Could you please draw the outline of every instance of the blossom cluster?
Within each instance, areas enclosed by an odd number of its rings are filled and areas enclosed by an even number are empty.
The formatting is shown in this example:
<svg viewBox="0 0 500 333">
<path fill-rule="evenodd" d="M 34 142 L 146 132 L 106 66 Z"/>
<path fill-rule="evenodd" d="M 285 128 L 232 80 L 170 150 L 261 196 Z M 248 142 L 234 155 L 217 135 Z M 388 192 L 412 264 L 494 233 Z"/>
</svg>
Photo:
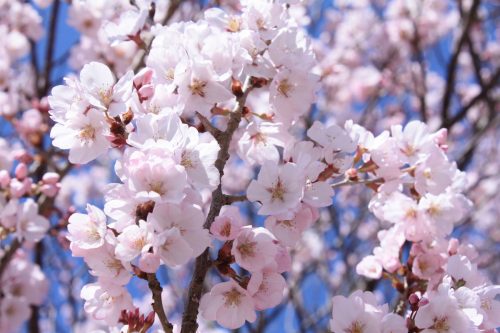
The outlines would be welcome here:
<svg viewBox="0 0 500 333">
<path fill-rule="evenodd" d="M 80 294 L 88 317 L 124 331 L 149 329 L 154 323 L 155 311 L 163 329 L 179 329 L 166 321 L 156 274 L 163 266 L 171 271 L 185 268 L 190 261 L 201 258 L 219 277 L 207 293 L 188 297 L 185 303 L 199 302 L 200 322 L 212 321 L 233 330 L 257 320 L 257 312 L 276 307 L 289 293 L 285 277 L 291 272 L 294 250 L 321 216 L 322 209 L 332 205 L 335 190 L 343 186 L 363 184 L 374 192 L 368 208 L 381 222 L 378 246 L 355 267 L 358 274 L 374 280 L 388 279 L 402 299 L 393 314 L 387 304 L 381 306 L 373 293 L 357 291 L 348 296 L 334 296 L 330 329 L 334 332 L 490 332 L 500 325 L 498 319 L 500 286 L 493 285 L 478 272 L 475 248 L 452 237 L 453 228 L 465 218 L 473 204 L 465 197 L 466 176 L 447 155 L 447 132 L 416 121 L 394 126 L 378 135 L 352 121 L 330 122 L 312 109 L 320 83 L 336 91 L 319 102 L 323 109 L 333 110 L 372 98 L 383 90 L 402 97 L 407 89 L 418 95 L 419 79 L 402 88 L 398 73 L 407 78 L 415 72 L 406 62 L 416 44 L 426 47 L 448 32 L 457 21 L 457 12 L 438 1 L 426 0 L 417 8 L 407 1 L 392 0 L 385 11 L 386 23 L 361 1 L 339 6 L 349 8 L 345 18 L 329 17 L 335 26 L 335 47 L 326 54 L 323 44 L 312 45 L 301 23 L 304 18 L 300 1 L 250 0 L 206 10 L 192 22 L 186 10 L 177 12 L 176 22 L 168 24 L 175 5 L 188 10 L 190 4 L 173 1 L 73 1 L 69 9 L 70 23 L 83 34 L 68 60 L 80 74 L 65 77 L 64 84 L 53 87 L 48 98 L 33 98 L 34 91 L 6 90 L 6 81 L 18 82 L 19 90 L 25 86 L 9 68 L 29 51 L 29 42 L 38 39 L 40 18 L 26 5 L 15 2 L 0 26 L 5 43 L 0 43 L 0 103 L 0 114 L 9 118 L 22 143 L 43 150 L 49 115 L 54 124 L 49 130 L 53 146 L 66 152 L 70 164 L 81 165 L 115 159 L 113 182 L 103 187 L 104 203 L 87 204 L 85 213 L 65 207 L 57 214 L 74 257 L 82 257 L 95 281 L 82 287 Z M 63 208 L 72 194 L 61 193 L 60 173 L 49 172 L 25 150 L 14 151 L 0 138 L 0 240 L 29 245 L 52 233 L 52 201 Z M 48 287 L 40 268 L 26 260 L 23 250 L 8 254 L 0 253 L 0 268 L 5 257 L 14 256 L 0 276 L 0 332 L 16 329 L 30 314 L 29 305 L 40 305 Z M 135 277 L 146 281 L 152 292 L 141 311 L 127 288 Z M 249 206 L 262 216 L 249 222 L 244 214 Z M 385 45 L 379 55 L 368 52 L 376 44 Z M 26 111 L 15 118 L 20 102 Z M 39 0 L 36 5 L 46 7 L 51 1 Z M 386 57 L 394 61 L 380 66 Z M 402 70 L 384 70 L 391 65 Z"/>
<path fill-rule="evenodd" d="M 0 1 L 0 111 L 0 115 L 7 117 L 11 117 L 15 115 L 20 108 L 25 108 L 30 105 L 28 98 L 34 94 L 32 82 L 33 76 L 30 67 L 20 61 L 20 60 L 30 52 L 30 43 L 40 39 L 43 30 L 41 25 L 42 19 L 35 9 L 29 4 L 17 0 L 15 1 Z"/>
<path fill-rule="evenodd" d="M 280 273 L 288 270 L 290 259 L 284 244 L 293 245 L 281 223 L 286 218 L 300 227 L 290 235 L 295 238 L 318 217 L 316 207 L 327 206 L 333 193 L 326 183 L 312 184 L 305 176 L 315 180 L 321 167 L 303 152 L 313 145 L 297 146 L 288 158 L 299 160 L 304 153 L 303 163 L 284 165 L 283 176 L 270 198 L 292 202 L 285 210 L 276 203 L 275 216 L 280 219 L 265 224 L 275 232 L 262 227 L 244 226 L 242 215 L 235 206 L 225 207 L 209 229 L 204 228 L 206 196 L 220 186 L 220 172 L 216 166 L 221 144 L 212 123 L 224 123 L 231 113 L 243 113 L 241 99 L 254 89 L 267 98 L 266 110 L 245 111 L 244 117 L 249 124 L 242 131 L 237 150 L 243 161 L 253 163 L 267 159 L 267 151 L 276 163 L 280 157 L 276 146 L 285 147 L 284 138 L 292 140 L 286 129 L 306 113 L 313 100 L 318 78 L 312 73 L 314 58 L 303 31 L 287 19 L 286 5 L 265 1 L 247 3 L 240 14 L 230 14 L 215 8 L 206 11 L 204 19 L 193 22 L 179 22 L 166 27 L 156 27 L 145 68 L 136 73 L 128 71 L 118 79 L 107 65 L 92 61 L 83 67 L 78 78 L 67 77 L 65 86 L 55 86 L 49 99 L 51 117 L 56 123 L 51 132 L 54 147 L 69 149 L 69 162 L 85 164 L 103 155 L 113 146 L 123 151 L 115 166 L 115 172 L 121 182 L 109 185 L 106 189 L 104 211 L 88 204 L 86 214 L 76 213 L 69 218 L 68 237 L 73 255 L 83 257 L 98 282 L 84 286 L 81 293 L 87 312 L 97 319 L 116 324 L 123 310 L 132 310 L 132 300 L 125 287 L 133 275 L 155 274 L 160 265 L 177 267 L 200 255 L 211 243 L 212 237 L 224 242 L 219 251 L 218 270 L 232 280 L 216 285 L 201 301 L 202 315 L 227 327 L 235 328 L 255 319 L 255 311 L 273 307 L 281 301 L 286 282 Z M 219 310 L 210 301 L 221 293 L 229 297 Z M 234 262 L 249 272 L 252 276 L 240 276 L 230 266 Z M 112 27 L 117 35 L 131 36 L 119 31 L 130 27 L 126 24 Z M 311 165 L 316 170 L 305 172 Z"/>
<path fill-rule="evenodd" d="M 32 263 L 25 252 L 19 250 L 14 256 L 7 266 L 2 274 L 0 281 L 0 332 L 13 332 L 17 331 L 24 321 L 30 318 L 31 312 L 31 306 L 36 306 L 42 304 L 47 294 L 49 286 L 46 278 L 40 267 Z"/>
</svg>

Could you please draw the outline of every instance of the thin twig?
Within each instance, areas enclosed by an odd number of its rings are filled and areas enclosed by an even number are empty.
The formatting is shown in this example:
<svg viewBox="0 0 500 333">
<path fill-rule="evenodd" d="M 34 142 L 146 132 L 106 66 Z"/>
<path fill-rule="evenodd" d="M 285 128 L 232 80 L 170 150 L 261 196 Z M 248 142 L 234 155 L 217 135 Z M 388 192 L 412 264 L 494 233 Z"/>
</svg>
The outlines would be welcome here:
<svg viewBox="0 0 500 333">
<path fill-rule="evenodd" d="M 163 290 L 157 278 L 155 273 L 148 273 L 147 277 L 149 289 L 151 290 L 152 294 L 153 301 L 152 306 L 160 321 L 162 328 L 165 333 L 173 333 L 173 325 L 169 321 L 165 313 L 162 300 L 162 292 Z"/>
<path fill-rule="evenodd" d="M 236 202 L 240 202 L 248 200 L 246 195 L 228 195 L 224 194 L 224 199 L 225 205 L 229 205 Z"/>
<path fill-rule="evenodd" d="M 455 82 L 457 71 L 458 62 L 460 53 L 466 41 L 469 31 L 473 25 L 477 15 L 478 10 L 481 0 L 474 0 L 472 4 L 470 9 L 469 14 L 465 22 L 459 39 L 454 49 L 450 60 L 447 67 L 447 78 L 445 92 L 443 98 L 443 102 L 442 106 L 441 115 L 443 122 L 447 122 L 449 115 L 449 110 L 451 103 L 451 101 L 455 86 Z"/>
<path fill-rule="evenodd" d="M 480 92 L 475 96 L 466 104 L 452 117 L 444 121 L 440 126 L 449 129 L 456 123 L 463 119 L 467 114 L 468 111 L 479 102 L 486 98 L 488 94 L 497 84 L 500 80 L 500 67 L 490 80 Z"/>
<path fill-rule="evenodd" d="M 50 79 L 51 74 L 53 65 L 53 61 L 55 49 L 56 33 L 57 26 L 58 22 L 58 16 L 60 5 L 60 0 L 55 0 L 52 6 L 49 28 L 48 40 L 45 59 L 44 76 L 43 89 L 39 93 L 40 97 L 45 96 L 49 90 L 51 82 Z"/>
<path fill-rule="evenodd" d="M 199 310 L 199 304 L 203 288 L 205 277 L 211 264 L 208 249 L 196 258 L 194 272 L 189 287 L 187 300 L 184 311 L 182 321 L 181 333 L 196 333 L 198 326 L 197 321 L 197 317 Z M 242 117 L 242 113 L 248 95 L 253 88 L 246 81 L 244 87 L 244 92 L 237 100 L 235 108 L 231 114 L 226 130 L 222 132 L 216 138 L 219 144 L 220 148 L 215 165 L 219 172 L 220 176 L 220 180 L 222 180 L 223 172 L 224 168 L 229 157 L 229 146 L 234 133 L 239 126 Z M 204 224 L 204 228 L 209 229 L 215 218 L 220 212 L 222 206 L 226 204 L 225 196 L 222 192 L 221 182 L 212 194 L 212 201 L 208 215 Z"/>
<path fill-rule="evenodd" d="M 20 248 L 21 244 L 16 237 L 12 242 L 9 248 L 0 259 L 0 282 L 2 276 L 4 272 L 7 267 L 10 260 L 14 255 L 16 251 Z"/>
<path fill-rule="evenodd" d="M 355 181 L 347 179 L 337 183 L 332 184 L 331 186 L 332 188 L 336 188 L 344 186 L 356 185 L 361 184 L 371 184 L 375 183 L 382 182 L 385 180 L 382 178 L 377 178 L 373 179 L 357 180 Z"/>
</svg>

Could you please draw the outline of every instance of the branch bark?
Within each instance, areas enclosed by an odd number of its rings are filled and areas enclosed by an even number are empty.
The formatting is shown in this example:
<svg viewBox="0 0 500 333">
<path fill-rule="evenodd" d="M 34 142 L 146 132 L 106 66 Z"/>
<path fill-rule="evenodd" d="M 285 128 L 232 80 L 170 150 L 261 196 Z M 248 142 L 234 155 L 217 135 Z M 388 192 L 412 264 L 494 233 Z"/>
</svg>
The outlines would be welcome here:
<svg viewBox="0 0 500 333">
<path fill-rule="evenodd" d="M 52 70 L 54 54 L 55 50 L 56 32 L 58 21 L 58 17 L 60 6 L 60 0 L 55 0 L 52 6 L 49 28 L 48 40 L 45 58 L 44 75 L 44 80 L 42 89 L 38 92 L 40 96 L 45 96 L 50 88 L 50 78 Z"/>
<path fill-rule="evenodd" d="M 220 148 L 215 165 L 219 172 L 220 176 L 220 182 L 218 187 L 212 193 L 212 201 L 209 212 L 204 224 L 204 228 L 209 229 L 215 218 L 220 212 L 222 206 L 226 204 L 226 197 L 222 192 L 221 182 L 223 174 L 223 170 L 229 157 L 229 146 L 234 133 L 239 126 L 242 116 L 242 112 L 246 102 L 246 99 L 252 88 L 248 86 L 248 79 L 245 85 L 243 95 L 237 98 L 237 103 L 235 109 L 231 112 L 229 121 L 226 130 L 221 132 L 216 138 L 219 144 Z M 208 248 L 200 256 L 196 258 L 193 276 L 189 286 L 187 301 L 183 315 L 181 333 L 195 333 L 198 327 L 197 318 L 205 277 L 211 265 Z"/>
<path fill-rule="evenodd" d="M 452 96 L 454 91 L 458 62 L 460 53 L 467 39 L 468 34 L 476 18 L 479 7 L 481 0 L 474 0 L 471 6 L 466 22 L 464 23 L 462 31 L 459 39 L 454 49 L 450 60 L 447 67 L 447 79 L 445 91 L 443 98 L 443 101 L 441 113 L 443 122 L 447 122 L 449 115 L 449 110 L 451 103 Z"/>
<path fill-rule="evenodd" d="M 157 315 L 160 321 L 162 328 L 165 333 L 173 333 L 173 325 L 169 322 L 164 310 L 162 299 L 162 292 L 163 290 L 157 278 L 155 273 L 147 273 L 148 286 L 152 293 L 153 302 L 152 305 L 153 309 Z"/>
<path fill-rule="evenodd" d="M 18 249 L 20 248 L 21 244 L 17 239 L 14 239 L 11 244 L 9 248 L 5 253 L 3 257 L 0 258 L 0 280 L 10 260 Z"/>
</svg>

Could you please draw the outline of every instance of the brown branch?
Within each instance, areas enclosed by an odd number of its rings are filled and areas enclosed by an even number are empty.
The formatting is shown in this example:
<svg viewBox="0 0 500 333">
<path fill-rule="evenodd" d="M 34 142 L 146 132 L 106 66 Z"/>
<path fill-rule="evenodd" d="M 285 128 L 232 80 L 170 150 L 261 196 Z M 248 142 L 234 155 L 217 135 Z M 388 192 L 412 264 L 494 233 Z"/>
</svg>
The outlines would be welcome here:
<svg viewBox="0 0 500 333">
<path fill-rule="evenodd" d="M 216 138 L 220 148 L 215 165 L 219 172 L 220 176 L 220 182 L 218 187 L 212 193 L 212 200 L 208 215 L 204 224 L 204 228 L 209 229 L 215 218 L 220 212 L 222 206 L 226 204 L 225 196 L 222 192 L 222 186 L 221 184 L 224 168 L 229 157 L 229 146 L 234 133 L 239 126 L 242 116 L 242 112 L 246 102 L 246 99 L 252 88 L 248 86 L 248 79 L 244 88 L 244 92 L 237 100 L 235 109 L 231 112 L 229 121 L 226 130 L 220 133 Z M 203 289 L 205 277 L 211 265 L 208 248 L 200 256 L 196 258 L 193 276 L 189 286 L 188 295 L 183 315 L 181 333 L 195 333 L 198 327 L 197 318 L 201 296 Z"/>
<path fill-rule="evenodd" d="M 16 237 L 12 242 L 9 248 L 0 259 L 0 282 L 2 276 L 4 272 L 7 267 L 10 260 L 14 255 L 16 251 L 20 248 L 21 244 Z"/>
<path fill-rule="evenodd" d="M 385 180 L 382 178 L 374 178 L 376 179 L 371 179 L 359 180 L 355 181 L 347 179 L 333 184 L 331 186 L 332 188 L 336 188 L 344 186 L 356 185 L 361 184 L 371 184 L 379 182 L 383 182 Z"/>
<path fill-rule="evenodd" d="M 466 104 L 452 117 L 444 121 L 439 127 L 450 129 L 453 125 L 461 120 L 466 116 L 468 111 L 479 102 L 486 98 L 491 90 L 495 87 L 500 80 L 500 67 L 495 73 L 490 80 L 480 92 L 475 96 Z"/>
<path fill-rule="evenodd" d="M 441 113 L 442 121 L 445 122 L 448 120 L 449 114 L 449 110 L 451 103 L 452 96 L 454 91 L 459 57 L 461 51 L 466 41 L 469 32 L 476 18 L 479 7 L 481 0 L 474 0 L 472 4 L 470 9 L 469 14 L 465 22 L 459 39 L 454 49 L 450 60 L 447 67 L 447 78 L 445 92 L 443 96 L 443 101 Z"/>
<path fill-rule="evenodd" d="M 247 201 L 247 196 L 245 195 L 228 195 L 224 194 L 224 199 L 225 205 L 229 205 L 233 203 L 238 202 Z"/>
<path fill-rule="evenodd" d="M 477 129 L 475 133 L 471 139 L 467 144 L 461 156 L 457 160 L 457 165 L 460 170 L 464 170 L 472 158 L 474 154 L 474 152 L 483 136 L 492 128 L 496 128 L 500 123 L 500 118 L 497 113 L 492 119 L 489 119 L 486 125 L 478 129 Z"/>
<path fill-rule="evenodd" d="M 197 112 L 196 113 L 196 114 L 204 128 L 215 138 L 219 137 L 221 135 L 222 131 L 220 130 L 211 123 L 209 119 L 204 116 L 201 113 Z"/>
<path fill-rule="evenodd" d="M 420 76 L 420 80 L 416 79 L 412 69 L 412 75 L 420 105 L 420 111 L 421 117 L 423 122 L 427 122 L 427 105 L 426 101 L 427 89 L 427 85 L 426 78 L 427 80 L 426 64 L 420 40 L 418 29 L 416 24 L 414 22 L 415 35 L 413 41 L 413 46 L 416 57 L 419 67 Z"/>
<path fill-rule="evenodd" d="M 58 15 L 60 7 L 60 0 L 55 0 L 52 6 L 49 28 L 48 40 L 45 58 L 44 76 L 43 88 L 39 92 L 39 96 L 40 98 L 46 95 L 50 87 L 50 78 L 52 70 L 54 54 L 55 50 L 56 32 L 58 21 Z"/>
<path fill-rule="evenodd" d="M 162 328 L 165 333 L 173 333 L 173 325 L 169 322 L 164 310 L 162 299 L 162 292 L 163 290 L 157 278 L 155 273 L 147 273 L 148 286 L 152 293 L 153 302 L 152 305 L 153 309 L 157 315 L 160 321 Z"/>
</svg>

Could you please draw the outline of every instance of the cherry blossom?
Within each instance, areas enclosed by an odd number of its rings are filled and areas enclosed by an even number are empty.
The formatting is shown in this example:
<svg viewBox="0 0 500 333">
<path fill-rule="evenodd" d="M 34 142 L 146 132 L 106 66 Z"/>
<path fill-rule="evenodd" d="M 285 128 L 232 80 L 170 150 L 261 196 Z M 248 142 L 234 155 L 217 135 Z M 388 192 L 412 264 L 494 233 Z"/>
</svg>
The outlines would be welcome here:
<svg viewBox="0 0 500 333">
<path fill-rule="evenodd" d="M 231 280 L 215 285 L 210 292 L 204 295 L 200 302 L 200 311 L 203 316 L 210 320 L 215 320 L 223 326 L 231 329 L 241 327 L 246 321 L 251 322 L 255 321 L 256 317 L 254 301 L 247 291 Z"/>
</svg>

